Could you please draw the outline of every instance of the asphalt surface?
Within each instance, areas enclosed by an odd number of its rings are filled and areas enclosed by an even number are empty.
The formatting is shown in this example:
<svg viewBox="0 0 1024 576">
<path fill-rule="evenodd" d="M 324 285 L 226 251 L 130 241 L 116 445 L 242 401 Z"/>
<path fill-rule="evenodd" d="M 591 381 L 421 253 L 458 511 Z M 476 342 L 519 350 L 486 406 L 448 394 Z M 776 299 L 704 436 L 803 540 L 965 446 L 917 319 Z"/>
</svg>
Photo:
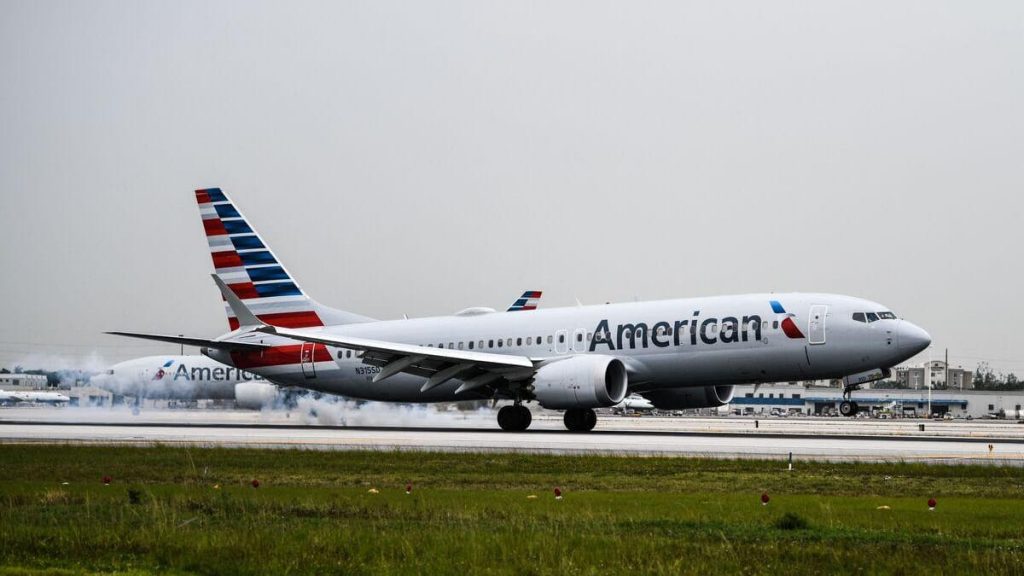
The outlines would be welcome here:
<svg viewBox="0 0 1024 576">
<path fill-rule="evenodd" d="M 1024 466 L 1024 425 L 1013 422 L 984 422 L 899 420 L 895 421 L 828 419 L 670 418 L 602 416 L 596 429 L 589 433 L 567 433 L 556 414 L 537 413 L 531 429 L 520 434 L 498 431 L 492 412 L 439 412 L 433 409 L 354 409 L 257 412 L 216 410 L 151 410 L 134 414 L 128 409 L 24 408 L 0 409 L 0 443 L 68 443 L 133 445 L 169 444 L 173 445 L 344 450 L 357 449 L 486 452 L 515 451 L 564 454 L 598 453 L 626 455 L 788 459 L 791 452 L 795 463 L 810 460 L 845 461 L 909 461 L 935 463 L 969 463 Z"/>
</svg>

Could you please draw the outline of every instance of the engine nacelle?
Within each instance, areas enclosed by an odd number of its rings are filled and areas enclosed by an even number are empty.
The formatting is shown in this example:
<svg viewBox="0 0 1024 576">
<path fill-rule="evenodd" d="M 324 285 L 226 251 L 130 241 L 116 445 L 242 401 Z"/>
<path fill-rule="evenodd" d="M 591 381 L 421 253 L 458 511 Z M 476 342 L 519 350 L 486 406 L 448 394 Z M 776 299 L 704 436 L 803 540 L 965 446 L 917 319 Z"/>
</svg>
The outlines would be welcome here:
<svg viewBox="0 0 1024 576">
<path fill-rule="evenodd" d="M 537 371 L 533 385 L 533 396 L 544 408 L 557 409 L 609 407 L 622 401 L 626 395 L 628 384 L 628 375 L 622 362 L 613 357 L 600 355 L 579 355 L 544 366 Z"/>
<path fill-rule="evenodd" d="M 278 390 L 276 386 L 270 384 L 253 382 L 243 382 L 235 385 L 235 405 L 239 408 L 257 410 L 273 405 L 276 401 L 278 397 Z"/>
<path fill-rule="evenodd" d="M 734 385 L 726 386 L 712 386 L 685 388 L 664 389 L 641 393 L 643 397 L 647 398 L 656 408 L 668 410 L 718 407 L 727 404 L 732 400 L 734 392 Z"/>
</svg>

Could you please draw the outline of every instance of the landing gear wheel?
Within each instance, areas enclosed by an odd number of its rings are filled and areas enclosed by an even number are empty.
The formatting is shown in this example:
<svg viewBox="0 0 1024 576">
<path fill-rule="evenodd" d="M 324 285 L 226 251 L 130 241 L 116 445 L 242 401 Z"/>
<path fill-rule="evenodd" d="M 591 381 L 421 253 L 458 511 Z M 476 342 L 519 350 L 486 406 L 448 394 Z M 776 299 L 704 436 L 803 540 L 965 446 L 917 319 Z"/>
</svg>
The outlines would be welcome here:
<svg viewBox="0 0 1024 576">
<path fill-rule="evenodd" d="M 842 416 L 849 417 L 856 415 L 859 410 L 859 407 L 856 402 L 848 401 L 841 402 L 839 407 L 839 411 Z"/>
<path fill-rule="evenodd" d="M 596 413 L 591 409 L 570 409 L 565 411 L 564 420 L 566 428 L 571 431 L 578 432 L 590 431 L 596 426 L 597 418 Z"/>
<path fill-rule="evenodd" d="M 513 407 L 517 409 L 519 419 L 517 423 L 518 424 L 517 431 L 525 431 L 530 425 L 532 421 L 532 415 L 529 409 L 525 406 L 520 405 Z"/>
<path fill-rule="evenodd" d="M 497 417 L 499 426 L 506 431 L 523 431 L 527 429 L 532 421 L 532 415 L 527 407 L 520 405 L 515 405 L 511 406 L 505 406 L 500 409 Z"/>
</svg>

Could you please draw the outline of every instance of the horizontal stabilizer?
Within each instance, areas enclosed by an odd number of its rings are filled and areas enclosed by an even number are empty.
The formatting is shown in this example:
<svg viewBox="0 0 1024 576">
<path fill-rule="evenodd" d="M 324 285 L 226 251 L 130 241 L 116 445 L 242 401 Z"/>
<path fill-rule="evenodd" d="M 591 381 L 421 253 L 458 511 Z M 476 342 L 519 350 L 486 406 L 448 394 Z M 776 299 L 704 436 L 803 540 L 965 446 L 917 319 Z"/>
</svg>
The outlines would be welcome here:
<svg viewBox="0 0 1024 576">
<path fill-rule="evenodd" d="M 206 339 L 179 336 L 126 332 L 114 331 L 105 333 L 114 335 L 179 344 L 225 350 L 240 350 L 259 351 L 269 346 L 256 343 L 249 343 L 233 341 L 221 341 Z"/>
</svg>

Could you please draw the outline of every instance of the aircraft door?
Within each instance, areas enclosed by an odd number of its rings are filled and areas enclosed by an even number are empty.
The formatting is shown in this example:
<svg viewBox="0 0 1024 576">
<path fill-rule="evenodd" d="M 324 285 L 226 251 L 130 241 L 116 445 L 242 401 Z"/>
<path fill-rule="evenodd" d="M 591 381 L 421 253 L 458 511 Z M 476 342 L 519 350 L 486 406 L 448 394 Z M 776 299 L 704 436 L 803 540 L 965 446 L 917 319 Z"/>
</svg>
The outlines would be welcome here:
<svg viewBox="0 0 1024 576">
<path fill-rule="evenodd" d="M 300 362 L 303 374 L 308 380 L 316 377 L 314 358 L 315 343 L 303 342 L 300 349 Z"/>
<path fill-rule="evenodd" d="M 588 345 L 585 329 L 580 328 L 574 331 L 572 341 L 572 346 L 575 353 L 583 353 L 587 351 Z"/>
<path fill-rule="evenodd" d="M 808 322 L 808 343 L 811 345 L 822 345 L 826 343 L 826 320 L 828 312 L 828 305 L 811 305 Z"/>
<path fill-rule="evenodd" d="M 557 330 L 555 336 L 555 352 L 559 354 L 566 354 L 568 351 L 568 335 L 567 330 Z"/>
</svg>

